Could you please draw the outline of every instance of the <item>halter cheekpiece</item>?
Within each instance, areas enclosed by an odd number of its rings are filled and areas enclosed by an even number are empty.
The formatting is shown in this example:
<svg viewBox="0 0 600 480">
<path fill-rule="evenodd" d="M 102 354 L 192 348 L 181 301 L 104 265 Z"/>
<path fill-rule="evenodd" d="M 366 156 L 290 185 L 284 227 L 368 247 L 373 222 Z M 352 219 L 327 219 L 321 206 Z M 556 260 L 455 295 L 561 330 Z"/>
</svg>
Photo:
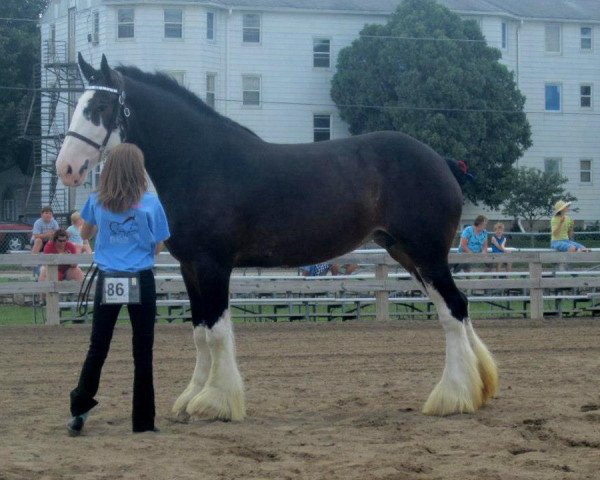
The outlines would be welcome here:
<svg viewBox="0 0 600 480">
<path fill-rule="evenodd" d="M 90 90 L 103 91 L 117 95 L 117 100 L 118 104 L 117 108 L 113 108 L 112 116 L 108 125 L 107 126 L 107 133 L 101 145 L 93 140 L 77 132 L 70 130 L 66 132 L 65 136 L 71 136 L 80 140 L 97 149 L 100 153 L 101 159 L 109 139 L 112 133 L 113 128 L 118 122 L 118 118 L 119 112 L 122 112 L 123 117 L 127 118 L 130 116 L 130 112 L 129 108 L 125 106 L 125 101 L 126 95 L 124 90 L 120 90 L 115 88 L 97 85 L 89 85 L 85 90 Z"/>
</svg>

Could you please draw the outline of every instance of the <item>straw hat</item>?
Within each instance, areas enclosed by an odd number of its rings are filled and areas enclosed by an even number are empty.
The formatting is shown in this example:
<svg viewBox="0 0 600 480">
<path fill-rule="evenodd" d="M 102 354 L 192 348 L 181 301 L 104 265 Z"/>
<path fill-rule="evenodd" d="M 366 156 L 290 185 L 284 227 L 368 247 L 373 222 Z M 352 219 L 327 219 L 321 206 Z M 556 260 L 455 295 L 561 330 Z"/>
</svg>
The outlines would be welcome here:
<svg viewBox="0 0 600 480">
<path fill-rule="evenodd" d="M 571 204 L 571 202 L 565 202 L 562 200 L 560 200 L 556 202 L 554 206 L 554 212 L 552 213 L 556 214 L 561 211 L 570 206 Z"/>
</svg>

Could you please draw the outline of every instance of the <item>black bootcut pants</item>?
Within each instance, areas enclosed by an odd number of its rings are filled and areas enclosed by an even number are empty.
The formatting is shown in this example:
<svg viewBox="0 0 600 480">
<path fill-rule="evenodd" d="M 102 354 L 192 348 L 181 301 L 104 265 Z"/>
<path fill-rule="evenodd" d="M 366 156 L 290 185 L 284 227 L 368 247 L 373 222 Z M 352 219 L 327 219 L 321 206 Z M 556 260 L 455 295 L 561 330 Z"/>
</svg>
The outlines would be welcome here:
<svg viewBox="0 0 600 480">
<path fill-rule="evenodd" d="M 140 271 L 140 295 L 141 303 L 127 305 L 132 327 L 132 341 L 134 365 L 132 424 L 134 433 L 154 429 L 155 407 L 153 380 L 153 355 L 154 327 L 156 315 L 156 288 L 152 270 Z M 116 321 L 122 305 L 113 305 L 101 304 L 104 273 L 99 271 L 94 302 L 93 322 L 89 349 L 80 376 L 78 386 L 70 393 L 72 416 L 84 414 L 99 403 L 94 398 L 98 390 L 102 368 L 109 350 Z"/>
</svg>

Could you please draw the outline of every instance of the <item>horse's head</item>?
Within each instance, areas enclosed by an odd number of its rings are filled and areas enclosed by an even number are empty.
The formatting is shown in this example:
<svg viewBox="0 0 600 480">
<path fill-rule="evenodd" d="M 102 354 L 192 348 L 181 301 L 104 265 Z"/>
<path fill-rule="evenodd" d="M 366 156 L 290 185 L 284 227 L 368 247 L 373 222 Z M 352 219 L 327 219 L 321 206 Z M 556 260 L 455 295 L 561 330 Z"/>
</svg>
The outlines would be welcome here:
<svg viewBox="0 0 600 480">
<path fill-rule="evenodd" d="M 83 184 L 88 173 L 99 161 L 103 150 L 108 149 L 121 142 L 120 134 L 118 126 L 118 119 L 121 106 L 119 102 L 121 99 L 122 83 L 118 73 L 110 68 L 104 54 L 102 58 L 100 70 L 96 70 L 84 60 L 80 53 L 78 59 L 82 72 L 89 85 L 79 99 L 67 133 L 56 161 L 56 170 L 65 186 L 78 186 Z"/>
</svg>

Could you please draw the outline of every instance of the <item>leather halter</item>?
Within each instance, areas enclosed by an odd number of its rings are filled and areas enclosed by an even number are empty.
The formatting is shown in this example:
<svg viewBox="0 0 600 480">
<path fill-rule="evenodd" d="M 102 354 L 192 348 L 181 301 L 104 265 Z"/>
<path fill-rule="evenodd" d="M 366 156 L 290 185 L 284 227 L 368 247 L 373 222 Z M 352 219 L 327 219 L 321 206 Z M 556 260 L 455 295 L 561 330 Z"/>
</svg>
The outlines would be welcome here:
<svg viewBox="0 0 600 480">
<path fill-rule="evenodd" d="M 130 111 L 125 105 L 125 91 L 114 88 L 103 86 L 90 85 L 85 90 L 105 91 L 117 95 L 117 102 L 113 110 L 111 118 L 107 126 L 107 133 L 101 145 L 93 140 L 77 132 L 70 130 L 66 132 L 65 136 L 71 136 L 80 140 L 97 149 L 100 153 L 101 158 L 112 133 L 113 127 L 117 125 L 119 112 L 122 110 L 123 116 L 127 118 L 130 116 Z"/>
</svg>

